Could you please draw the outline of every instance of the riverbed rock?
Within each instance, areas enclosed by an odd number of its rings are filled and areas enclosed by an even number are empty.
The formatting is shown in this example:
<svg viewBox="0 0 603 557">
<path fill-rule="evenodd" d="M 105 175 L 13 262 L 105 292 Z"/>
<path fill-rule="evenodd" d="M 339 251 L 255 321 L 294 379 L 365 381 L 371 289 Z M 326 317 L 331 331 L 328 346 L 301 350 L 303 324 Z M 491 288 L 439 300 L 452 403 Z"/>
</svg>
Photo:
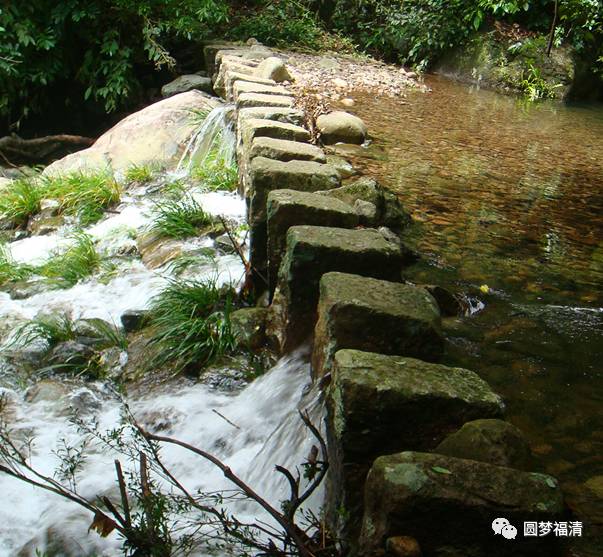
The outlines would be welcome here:
<svg viewBox="0 0 603 557">
<path fill-rule="evenodd" d="M 50 234 L 57 231 L 65 222 L 63 216 L 45 216 L 41 214 L 31 216 L 27 225 L 27 231 L 31 234 L 40 236 Z"/>
<path fill-rule="evenodd" d="M 505 466 L 526 470 L 530 468 L 530 448 L 520 430 L 508 422 L 496 419 L 480 419 L 465 423 L 458 431 L 449 434 L 433 451 L 437 453 L 455 457 L 481 461 L 496 465 Z"/>
<path fill-rule="evenodd" d="M 246 194 L 249 210 L 248 218 L 251 229 L 251 237 L 250 254 L 252 266 L 266 276 L 267 272 L 267 229 L 266 225 L 267 213 L 267 200 L 269 192 L 276 189 L 287 189 L 310 192 L 338 187 L 340 183 L 340 178 L 336 171 L 328 165 L 309 161 L 292 161 L 284 162 L 258 156 L 251 161 L 249 168 L 248 190 Z"/>
<path fill-rule="evenodd" d="M 395 557 L 422 557 L 422 552 L 417 540 L 409 536 L 394 536 L 396 537 L 391 537 L 386 540 L 386 550 L 388 556 Z"/>
<path fill-rule="evenodd" d="M 26 390 L 25 395 L 25 399 L 28 403 L 51 402 L 55 402 L 68 395 L 70 391 L 69 385 L 55 379 L 42 379 Z"/>
<path fill-rule="evenodd" d="M 404 452 L 377 458 L 367 477 L 365 492 L 365 510 L 360 541 L 360 554 L 371 555 L 383 547 L 387 538 L 400 535 L 411 536 L 418 541 L 425 555 L 448 555 L 505 557 L 560 555 L 559 539 L 554 536 L 540 537 L 526 537 L 522 535 L 524 521 L 555 521 L 563 517 L 563 497 L 557 481 L 550 476 L 522 471 L 475 461 L 419 452 Z M 518 529 L 518 536 L 513 540 L 504 539 L 492 532 L 492 521 L 502 516 Z"/>
<path fill-rule="evenodd" d="M 459 316 L 464 314 L 465 308 L 460 299 L 448 290 L 438 285 L 425 285 L 424 287 L 434 298 L 438 304 L 442 315 L 448 317 Z"/>
<path fill-rule="evenodd" d="M 358 216 L 360 220 L 360 224 L 364 226 L 376 226 L 378 223 L 378 210 L 376 205 L 368 201 L 358 199 L 354 204 L 354 209 Z"/>
<path fill-rule="evenodd" d="M 237 108 L 242 109 L 242 108 L 259 107 L 270 107 L 289 108 L 293 106 L 293 96 L 263 94 L 257 93 L 243 93 L 238 96 L 236 103 Z"/>
<path fill-rule="evenodd" d="M 145 325 L 148 320 L 150 312 L 147 310 L 127 310 L 120 316 L 120 320 L 125 332 L 133 332 L 141 330 Z"/>
<path fill-rule="evenodd" d="M 351 163 L 344 158 L 336 155 L 327 155 L 327 160 L 328 164 L 332 165 L 339 173 L 342 179 L 350 178 L 358 173 Z"/>
<path fill-rule="evenodd" d="M 212 82 L 210 78 L 195 74 L 191 74 L 189 75 L 181 75 L 162 87 L 161 91 L 162 97 L 170 97 L 177 94 L 187 92 L 193 90 L 197 90 L 212 94 L 213 93 Z"/>
<path fill-rule="evenodd" d="M 97 346 L 107 342 L 107 338 L 103 335 L 103 331 L 108 331 L 115 330 L 115 328 L 111 323 L 99 318 L 76 319 L 73 324 L 73 331 L 76 337 L 77 342 L 89 346 Z"/>
<path fill-rule="evenodd" d="M 343 111 L 336 111 L 328 114 L 324 114 L 319 116 L 316 121 L 316 125 L 323 143 L 328 144 L 340 143 L 359 144 L 363 143 L 367 136 L 368 131 L 365 123 L 358 117 Z"/>
<path fill-rule="evenodd" d="M 376 206 L 378 212 L 377 221 L 379 225 L 383 225 L 396 230 L 400 230 L 410 224 L 411 220 L 410 216 L 404 208 L 402 203 L 394 193 L 387 190 L 375 180 L 369 177 L 363 177 L 353 182 L 345 185 L 338 188 L 319 193 L 339 199 L 351 205 L 355 204 L 357 200 L 369 202 Z"/>
<path fill-rule="evenodd" d="M 231 314 L 232 329 L 237 341 L 237 345 L 242 348 L 249 350 L 257 350 L 263 347 L 266 342 L 266 320 L 268 312 L 268 308 L 261 308 L 254 307 L 250 308 L 243 308 L 236 311 Z"/>
<path fill-rule="evenodd" d="M 376 275 L 372 273 L 361 276 L 338 272 L 325 274 L 320 281 L 320 294 L 312 360 L 312 370 L 314 377 L 321 377 L 330 371 L 334 355 L 340 349 L 348 348 L 393 355 L 403 355 L 437 362 L 443 351 L 440 313 L 435 301 L 424 289 L 409 285 L 368 277 Z M 397 253 L 398 261 L 401 256 L 398 248 Z M 401 267 L 398 262 L 398 274 Z"/>
<path fill-rule="evenodd" d="M 292 78 L 283 60 L 274 56 L 266 58 L 257 66 L 256 73 L 259 77 L 271 79 L 278 82 L 292 81 Z"/>
<path fill-rule="evenodd" d="M 260 156 L 286 162 L 293 160 L 304 160 L 322 163 L 326 163 L 326 157 L 323 150 L 316 146 L 311 144 L 298 141 L 279 139 L 264 136 L 255 138 L 252 143 L 249 152 L 249 159 Z"/>
<path fill-rule="evenodd" d="M 326 273 L 337 271 L 393 280 L 399 279 L 402 267 L 402 258 L 399 246 L 387 241 L 374 229 L 362 229 L 352 230 L 321 226 L 292 226 L 286 234 L 286 251 L 280 267 L 277 282 L 278 286 L 273 301 L 273 326 L 271 326 L 281 350 L 288 351 L 307 339 L 312 333 L 316 319 L 320 279 Z"/>
<path fill-rule="evenodd" d="M 102 135 L 90 148 L 68 155 L 45 168 L 43 175 L 54 176 L 80 171 L 90 172 L 107 170 L 123 173 L 133 165 L 157 164 L 169 168 L 176 164 L 192 133 L 198 129 L 198 124 L 192 116 L 192 111 L 210 111 L 221 104 L 220 100 L 209 96 L 199 91 L 190 91 L 173 96 L 151 105 L 127 117 Z"/>
<path fill-rule="evenodd" d="M 150 269 L 157 269 L 179 257 L 182 253 L 182 242 L 174 239 L 162 237 L 152 232 L 139 235 L 136 240 L 138 251 L 145 266 Z"/>
<path fill-rule="evenodd" d="M 51 350 L 47 360 L 49 365 L 67 369 L 73 367 L 78 368 L 86 365 L 93 357 L 95 352 L 90 346 L 73 340 L 69 340 L 58 344 Z"/>
<path fill-rule="evenodd" d="M 358 217 L 350 206 L 338 200 L 315 194 L 284 189 L 270 192 L 267 203 L 268 235 L 268 276 L 270 292 L 273 293 L 276 285 L 280 263 L 285 252 L 287 232 L 291 226 L 300 225 L 328 226 L 342 228 L 354 228 L 358 223 Z"/>
<path fill-rule="evenodd" d="M 41 293 L 46 292 L 53 288 L 44 280 L 33 279 L 31 280 L 18 281 L 9 283 L 3 286 L 3 290 L 7 291 L 12 299 L 17 300 L 22 300 Z"/>
</svg>

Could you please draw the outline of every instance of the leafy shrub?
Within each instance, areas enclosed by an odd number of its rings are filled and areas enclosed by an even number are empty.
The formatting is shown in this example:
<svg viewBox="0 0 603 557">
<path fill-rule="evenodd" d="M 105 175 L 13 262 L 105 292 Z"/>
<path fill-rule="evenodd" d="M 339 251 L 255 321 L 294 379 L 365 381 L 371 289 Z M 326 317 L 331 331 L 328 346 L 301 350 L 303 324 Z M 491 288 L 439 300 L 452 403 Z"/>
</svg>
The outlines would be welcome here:
<svg viewBox="0 0 603 557">
<path fill-rule="evenodd" d="M 232 308 L 232 294 L 230 289 L 219 289 L 215 279 L 197 280 L 172 280 L 167 288 L 153 299 L 151 306 L 150 328 L 153 332 L 149 344 L 155 353 L 148 366 L 153 367 L 168 366 L 176 371 L 196 369 L 211 362 L 221 355 L 233 349 L 235 340 L 231 328 L 230 315 Z"/>
</svg>

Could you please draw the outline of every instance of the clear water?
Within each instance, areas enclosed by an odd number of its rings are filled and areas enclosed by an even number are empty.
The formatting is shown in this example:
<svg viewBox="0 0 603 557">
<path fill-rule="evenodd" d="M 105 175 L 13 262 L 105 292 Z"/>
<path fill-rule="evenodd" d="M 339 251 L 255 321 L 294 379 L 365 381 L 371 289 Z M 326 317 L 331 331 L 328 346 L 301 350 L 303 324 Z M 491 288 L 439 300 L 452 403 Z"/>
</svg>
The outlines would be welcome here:
<svg viewBox="0 0 603 557">
<path fill-rule="evenodd" d="M 367 122 L 375 143 L 354 163 L 363 171 L 377 176 L 398 193 L 417 223 L 407 237 L 425 259 L 406 273 L 415 282 L 440 284 L 484 302 L 484 309 L 466 317 L 447 319 L 447 363 L 474 369 L 506 398 L 509 419 L 524 431 L 534 451 L 536 468 L 560 477 L 570 507 L 585 521 L 585 539 L 573 546 L 574 555 L 603 555 L 603 164 L 603 106 L 567 106 L 551 103 L 532 104 L 435 77 L 427 79 L 431 93 L 409 91 L 405 100 L 367 97 L 356 98 L 355 112 Z M 486 284 L 490 293 L 479 290 Z"/>
</svg>

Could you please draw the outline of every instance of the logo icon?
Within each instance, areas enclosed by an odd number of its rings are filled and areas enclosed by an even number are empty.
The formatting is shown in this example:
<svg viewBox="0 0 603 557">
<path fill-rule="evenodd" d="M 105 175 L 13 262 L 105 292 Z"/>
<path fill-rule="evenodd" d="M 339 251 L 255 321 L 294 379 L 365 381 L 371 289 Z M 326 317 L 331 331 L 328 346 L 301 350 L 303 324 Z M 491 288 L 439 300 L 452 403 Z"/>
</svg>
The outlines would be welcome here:
<svg viewBox="0 0 603 557">
<path fill-rule="evenodd" d="M 492 528 L 496 536 L 497 535 L 501 535 L 502 533 L 503 528 L 510 525 L 509 521 L 505 518 L 496 518 L 492 523 Z"/>
</svg>

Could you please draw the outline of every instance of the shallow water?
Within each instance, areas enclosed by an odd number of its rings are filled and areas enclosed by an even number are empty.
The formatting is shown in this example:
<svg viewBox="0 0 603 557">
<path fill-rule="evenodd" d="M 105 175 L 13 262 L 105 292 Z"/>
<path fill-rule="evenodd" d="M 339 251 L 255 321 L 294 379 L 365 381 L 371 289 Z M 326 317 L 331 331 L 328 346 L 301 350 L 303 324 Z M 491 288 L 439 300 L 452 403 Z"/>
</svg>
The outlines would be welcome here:
<svg viewBox="0 0 603 557">
<path fill-rule="evenodd" d="M 425 259 L 406 274 L 411 281 L 441 284 L 482 301 L 486 308 L 468 317 L 447 319 L 447 363 L 474 369 L 506 398 L 509 419 L 524 431 L 535 453 L 535 466 L 560 478 L 569 505 L 585 523 L 583 540 L 572 544 L 576 555 L 603 555 L 603 283 L 603 106 L 566 106 L 547 102 L 534 104 L 458 84 L 442 78 L 429 77 L 430 93 L 410 91 L 404 100 L 359 97 L 353 110 L 366 121 L 375 139 L 366 156 L 353 161 L 362 170 L 376 176 L 397 192 L 417 222 L 407 237 Z"/>
</svg>

